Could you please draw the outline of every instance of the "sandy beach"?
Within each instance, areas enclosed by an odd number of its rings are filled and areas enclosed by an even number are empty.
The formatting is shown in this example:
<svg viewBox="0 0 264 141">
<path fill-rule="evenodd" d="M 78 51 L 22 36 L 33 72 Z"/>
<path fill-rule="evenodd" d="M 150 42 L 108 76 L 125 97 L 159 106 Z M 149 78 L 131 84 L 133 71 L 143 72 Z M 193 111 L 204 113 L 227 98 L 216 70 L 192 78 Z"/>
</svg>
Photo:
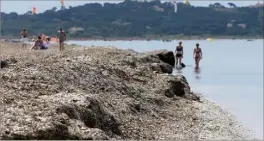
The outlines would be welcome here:
<svg viewBox="0 0 264 141">
<path fill-rule="evenodd" d="M 170 58 L 171 52 L 163 51 L 140 53 L 130 50 L 122 50 L 112 47 L 83 47 L 71 45 L 66 45 L 64 52 L 59 52 L 58 44 L 50 46 L 48 50 L 34 51 L 22 49 L 19 43 L 11 43 L 1 42 L 1 60 L 7 62 L 7 66 L 4 66 L 0 71 L 1 80 L 0 97 L 0 118 L 0 139 L 120 139 L 191 139 L 198 140 L 202 139 L 211 140 L 248 140 L 255 139 L 253 133 L 244 126 L 232 115 L 215 104 L 203 98 L 202 95 L 193 92 L 184 77 L 180 75 L 174 76 L 170 74 L 172 67 L 158 56 L 162 55 Z"/>
</svg>

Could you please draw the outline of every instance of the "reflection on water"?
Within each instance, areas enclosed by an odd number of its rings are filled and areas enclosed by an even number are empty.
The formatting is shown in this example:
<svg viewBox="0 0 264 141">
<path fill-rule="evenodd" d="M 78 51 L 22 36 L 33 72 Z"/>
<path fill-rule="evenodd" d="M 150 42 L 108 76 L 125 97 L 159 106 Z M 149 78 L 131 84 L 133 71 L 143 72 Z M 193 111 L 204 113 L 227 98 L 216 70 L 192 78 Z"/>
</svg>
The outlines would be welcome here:
<svg viewBox="0 0 264 141">
<path fill-rule="evenodd" d="M 181 75 L 183 73 L 182 68 L 178 67 L 175 67 L 175 69 L 178 75 L 179 73 Z"/>
<path fill-rule="evenodd" d="M 196 80 L 200 80 L 201 77 L 200 76 L 201 71 L 200 67 L 197 66 L 194 68 L 194 72 Z"/>
</svg>

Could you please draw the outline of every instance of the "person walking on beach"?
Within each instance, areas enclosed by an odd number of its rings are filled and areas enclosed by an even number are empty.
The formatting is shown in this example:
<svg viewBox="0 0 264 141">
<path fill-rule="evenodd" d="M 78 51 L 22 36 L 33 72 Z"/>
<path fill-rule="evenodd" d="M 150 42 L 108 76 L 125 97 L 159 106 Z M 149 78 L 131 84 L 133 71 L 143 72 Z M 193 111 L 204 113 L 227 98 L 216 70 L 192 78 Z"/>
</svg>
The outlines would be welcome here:
<svg viewBox="0 0 264 141">
<path fill-rule="evenodd" d="M 195 49 L 194 47 L 193 55 L 195 62 L 196 68 L 199 68 L 199 63 L 202 58 L 202 50 L 199 46 L 199 43 L 197 43 Z"/>
<path fill-rule="evenodd" d="M 22 48 L 27 48 L 27 45 L 26 44 L 28 40 L 28 35 L 26 29 L 23 29 L 20 34 L 20 38 L 22 43 Z"/>
<path fill-rule="evenodd" d="M 61 27 L 60 29 L 57 33 L 57 39 L 59 39 L 60 50 L 61 52 L 64 48 L 64 42 L 66 39 L 66 34 L 62 29 Z"/>
<path fill-rule="evenodd" d="M 182 42 L 180 41 L 178 46 L 177 46 L 175 50 L 176 63 L 176 67 L 178 66 L 178 62 L 181 67 L 182 62 L 183 54 L 183 49 Z"/>
</svg>

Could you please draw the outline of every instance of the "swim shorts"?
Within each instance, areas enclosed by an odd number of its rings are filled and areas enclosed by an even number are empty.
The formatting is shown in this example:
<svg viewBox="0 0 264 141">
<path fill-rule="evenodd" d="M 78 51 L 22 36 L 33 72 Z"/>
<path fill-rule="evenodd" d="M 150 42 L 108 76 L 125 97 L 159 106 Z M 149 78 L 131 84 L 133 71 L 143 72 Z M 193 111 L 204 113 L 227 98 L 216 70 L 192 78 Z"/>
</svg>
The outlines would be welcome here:
<svg viewBox="0 0 264 141">
<path fill-rule="evenodd" d="M 182 57 L 182 54 L 176 54 L 176 56 L 177 58 Z"/>
<path fill-rule="evenodd" d="M 28 39 L 26 38 L 21 38 L 21 42 L 24 44 L 28 42 Z"/>
</svg>

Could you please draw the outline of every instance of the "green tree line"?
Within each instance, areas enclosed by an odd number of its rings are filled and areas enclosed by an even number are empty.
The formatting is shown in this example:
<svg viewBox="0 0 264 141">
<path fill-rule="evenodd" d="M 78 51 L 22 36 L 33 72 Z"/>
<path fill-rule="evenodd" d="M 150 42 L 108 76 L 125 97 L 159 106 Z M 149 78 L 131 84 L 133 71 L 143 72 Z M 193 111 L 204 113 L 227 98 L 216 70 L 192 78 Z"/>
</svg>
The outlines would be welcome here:
<svg viewBox="0 0 264 141">
<path fill-rule="evenodd" d="M 18 36 L 22 28 L 26 28 L 31 35 L 39 35 L 44 32 L 47 35 L 56 35 L 56 31 L 61 27 L 66 30 L 69 36 L 74 37 L 137 37 L 159 35 L 159 36 L 168 35 L 216 35 L 223 36 L 227 35 L 252 36 L 256 36 L 263 35 L 263 8 L 236 7 L 234 3 L 229 3 L 229 7 L 225 7 L 218 3 L 211 4 L 207 7 L 197 7 L 190 5 L 186 5 L 183 3 L 178 3 L 178 10 L 175 14 L 173 5 L 170 2 L 162 3 L 160 1 L 144 2 L 131 1 L 127 0 L 119 4 L 107 3 L 102 5 L 97 3 L 92 3 L 60 10 L 53 8 L 42 13 L 32 15 L 30 11 L 24 14 L 10 13 L 2 13 L 2 19 L 1 23 L 3 36 Z"/>
</svg>

